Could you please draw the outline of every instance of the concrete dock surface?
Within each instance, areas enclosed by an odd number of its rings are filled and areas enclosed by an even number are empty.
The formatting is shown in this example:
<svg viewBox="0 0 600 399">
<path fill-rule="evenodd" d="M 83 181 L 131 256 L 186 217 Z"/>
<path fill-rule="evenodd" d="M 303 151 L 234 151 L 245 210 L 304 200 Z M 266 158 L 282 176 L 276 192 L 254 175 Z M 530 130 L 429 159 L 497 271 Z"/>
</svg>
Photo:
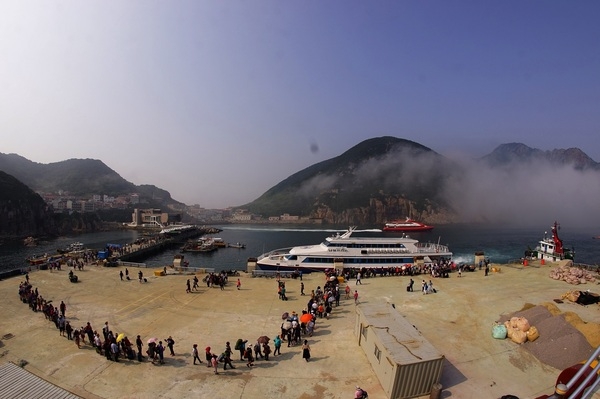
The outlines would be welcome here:
<svg viewBox="0 0 600 399">
<path fill-rule="evenodd" d="M 239 337 L 253 344 L 259 336 L 275 337 L 279 333 L 283 312 L 302 312 L 310 297 L 310 291 L 325 283 L 325 274 L 315 273 L 302 276 L 307 296 L 300 296 L 300 279 L 285 279 L 289 301 L 278 300 L 276 279 L 240 273 L 241 289 L 236 289 L 236 277 L 230 277 L 224 290 L 200 282 L 200 290 L 186 294 L 186 282 L 192 275 L 178 274 L 171 268 L 167 276 L 155 276 L 154 269 L 129 268 L 130 280 L 120 280 L 119 272 L 126 269 L 91 266 L 75 272 L 80 282 L 70 283 L 67 271 L 37 271 L 29 274 L 31 285 L 56 306 L 62 301 L 67 305 L 66 317 L 75 328 L 90 322 L 99 333 L 107 320 L 114 334 L 123 333 L 134 343 L 138 333 L 145 342 L 153 336 L 164 342 L 169 335 L 175 340 L 175 357 L 165 351 L 165 365 L 121 359 L 118 363 L 99 356 L 88 341 L 79 350 L 75 343 L 61 336 L 53 323 L 40 312 L 33 312 L 18 297 L 18 287 L 24 276 L 0 281 L 0 294 L 3 299 L 0 309 L 0 362 L 25 363 L 25 369 L 83 398 L 296 398 L 301 399 L 334 398 L 352 399 L 356 384 L 367 390 L 371 399 L 387 398 L 355 336 L 356 306 L 372 303 L 391 303 L 446 357 L 441 383 L 441 398 L 476 399 L 497 398 L 509 394 L 525 399 L 551 393 L 560 371 L 544 364 L 511 340 L 496 340 L 491 337 L 491 327 L 500 315 L 519 311 L 526 305 L 548 302 L 575 288 L 599 292 L 600 286 L 588 283 L 577 287 L 547 277 L 553 265 L 531 267 L 509 267 L 499 264 L 500 271 L 485 276 L 483 271 L 452 273 L 449 278 L 432 278 L 437 294 L 423 295 L 419 290 L 421 279 L 431 280 L 429 276 L 414 276 L 416 292 L 406 292 L 409 276 L 363 278 L 360 286 L 349 280 L 350 289 L 359 291 L 359 305 L 344 297 L 329 319 L 318 319 L 314 336 L 307 338 L 311 347 L 311 361 L 303 361 L 300 346 L 282 345 L 281 355 L 271 357 L 270 361 L 260 360 L 250 369 L 235 350 L 232 358 L 235 369 L 224 370 L 220 363 L 218 376 L 206 364 L 192 365 L 191 347 L 196 342 L 203 362 L 205 346 L 210 346 L 215 354 L 222 353 L 228 340 L 233 347 Z M 565 301 L 557 306 L 563 311 L 576 312 L 584 321 L 600 323 L 600 305 L 583 306 Z M 147 283 L 138 283 L 138 270 L 143 270 Z"/>
</svg>

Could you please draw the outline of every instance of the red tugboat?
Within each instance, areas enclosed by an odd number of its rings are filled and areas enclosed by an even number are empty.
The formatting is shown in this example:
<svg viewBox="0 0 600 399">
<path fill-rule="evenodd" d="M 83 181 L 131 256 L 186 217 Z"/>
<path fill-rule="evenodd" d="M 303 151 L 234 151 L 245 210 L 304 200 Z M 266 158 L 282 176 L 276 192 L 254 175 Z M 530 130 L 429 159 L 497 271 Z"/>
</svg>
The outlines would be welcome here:
<svg viewBox="0 0 600 399">
<path fill-rule="evenodd" d="M 407 217 L 405 221 L 394 221 L 386 223 L 382 231 L 406 232 L 411 231 L 428 231 L 433 229 L 433 226 L 427 225 L 413 220 Z"/>
<path fill-rule="evenodd" d="M 534 256 L 541 260 L 556 261 L 558 260 L 569 259 L 573 260 L 575 254 L 573 249 L 564 248 L 562 239 L 559 238 L 558 231 L 560 227 L 556 220 L 551 228 L 552 236 L 548 238 L 545 234 L 543 239 L 539 241 L 538 245 L 533 253 Z"/>
</svg>

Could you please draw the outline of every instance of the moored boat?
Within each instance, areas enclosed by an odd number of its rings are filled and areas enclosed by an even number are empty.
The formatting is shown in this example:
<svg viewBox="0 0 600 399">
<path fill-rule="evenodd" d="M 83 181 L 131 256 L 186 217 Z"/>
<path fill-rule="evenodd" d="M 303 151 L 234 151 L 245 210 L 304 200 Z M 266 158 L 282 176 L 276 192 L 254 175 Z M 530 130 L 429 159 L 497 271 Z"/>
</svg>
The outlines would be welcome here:
<svg viewBox="0 0 600 399">
<path fill-rule="evenodd" d="M 246 248 L 246 245 L 238 242 L 239 243 L 229 243 L 227 246 L 231 248 L 235 248 L 244 249 Z"/>
<path fill-rule="evenodd" d="M 273 250 L 256 258 L 256 267 L 262 270 L 297 270 L 322 271 L 326 269 L 363 268 L 403 268 L 410 267 L 417 263 L 427 263 L 451 261 L 452 255 L 447 246 L 434 243 L 422 243 L 406 236 L 398 237 L 387 236 L 381 237 L 353 236 L 356 231 L 356 227 L 351 227 L 346 232 L 329 237 L 321 244 L 300 246 Z"/>
<path fill-rule="evenodd" d="M 37 240 L 35 237 L 29 236 L 23 240 L 23 244 L 26 246 L 37 246 Z"/>
<path fill-rule="evenodd" d="M 185 244 L 181 250 L 183 252 L 198 252 L 207 253 L 212 252 L 217 250 L 218 248 L 214 243 L 213 239 L 209 237 L 202 237 L 196 240 L 189 241 Z"/>
<path fill-rule="evenodd" d="M 416 221 L 409 218 L 405 218 L 407 219 L 403 221 L 394 221 L 386 223 L 383 228 L 384 231 L 395 231 L 399 232 L 420 231 L 429 231 L 433 229 L 433 226 L 427 225 Z"/>
<path fill-rule="evenodd" d="M 74 242 L 70 244 L 65 248 L 61 248 L 57 249 L 57 252 L 61 254 L 65 254 L 73 252 L 79 252 L 84 251 L 84 244 L 80 242 Z"/>
<path fill-rule="evenodd" d="M 555 262 L 559 260 L 568 259 L 574 260 L 575 253 L 573 249 L 564 248 L 563 242 L 560 238 L 558 232 L 560 225 L 555 221 L 551 228 L 552 237 L 548 237 L 546 232 L 544 232 L 544 238 L 539 241 L 534 251 L 526 251 L 526 256 L 534 257 L 540 260 L 546 260 Z"/>
</svg>

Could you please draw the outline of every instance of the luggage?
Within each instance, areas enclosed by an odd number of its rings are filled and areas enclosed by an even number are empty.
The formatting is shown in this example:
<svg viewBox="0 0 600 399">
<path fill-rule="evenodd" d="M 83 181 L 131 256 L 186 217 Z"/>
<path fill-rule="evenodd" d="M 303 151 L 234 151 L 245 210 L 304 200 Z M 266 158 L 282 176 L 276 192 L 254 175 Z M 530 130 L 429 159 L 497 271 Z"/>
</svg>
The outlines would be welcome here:
<svg viewBox="0 0 600 399">
<path fill-rule="evenodd" d="M 492 330 L 492 334 L 493 338 L 498 339 L 505 339 L 507 336 L 507 329 L 505 325 L 497 323 L 493 326 Z"/>
<path fill-rule="evenodd" d="M 526 331 L 527 339 L 528 341 L 532 342 L 536 340 L 539 336 L 539 332 L 537 328 L 535 326 L 531 326 L 527 332 Z"/>
</svg>

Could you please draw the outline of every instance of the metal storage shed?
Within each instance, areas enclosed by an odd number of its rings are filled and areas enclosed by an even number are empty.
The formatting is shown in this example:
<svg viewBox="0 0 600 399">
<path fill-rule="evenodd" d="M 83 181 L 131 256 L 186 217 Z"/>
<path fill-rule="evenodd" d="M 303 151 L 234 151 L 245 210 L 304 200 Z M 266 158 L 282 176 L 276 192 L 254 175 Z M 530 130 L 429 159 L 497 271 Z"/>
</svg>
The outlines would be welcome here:
<svg viewBox="0 0 600 399">
<path fill-rule="evenodd" d="M 357 306 L 357 314 L 355 330 L 359 345 L 364 351 L 389 399 L 404 399 L 427 395 L 440 380 L 444 362 L 444 355 L 434 348 L 409 321 L 394 308 L 387 304 L 373 305 L 366 304 Z"/>
<path fill-rule="evenodd" d="M 0 397 L 4 399 L 20 399 L 24 398 L 47 399 L 79 399 L 80 397 L 65 390 L 47 381 L 40 378 L 26 370 L 12 363 L 6 363 L 0 366 Z"/>
</svg>

